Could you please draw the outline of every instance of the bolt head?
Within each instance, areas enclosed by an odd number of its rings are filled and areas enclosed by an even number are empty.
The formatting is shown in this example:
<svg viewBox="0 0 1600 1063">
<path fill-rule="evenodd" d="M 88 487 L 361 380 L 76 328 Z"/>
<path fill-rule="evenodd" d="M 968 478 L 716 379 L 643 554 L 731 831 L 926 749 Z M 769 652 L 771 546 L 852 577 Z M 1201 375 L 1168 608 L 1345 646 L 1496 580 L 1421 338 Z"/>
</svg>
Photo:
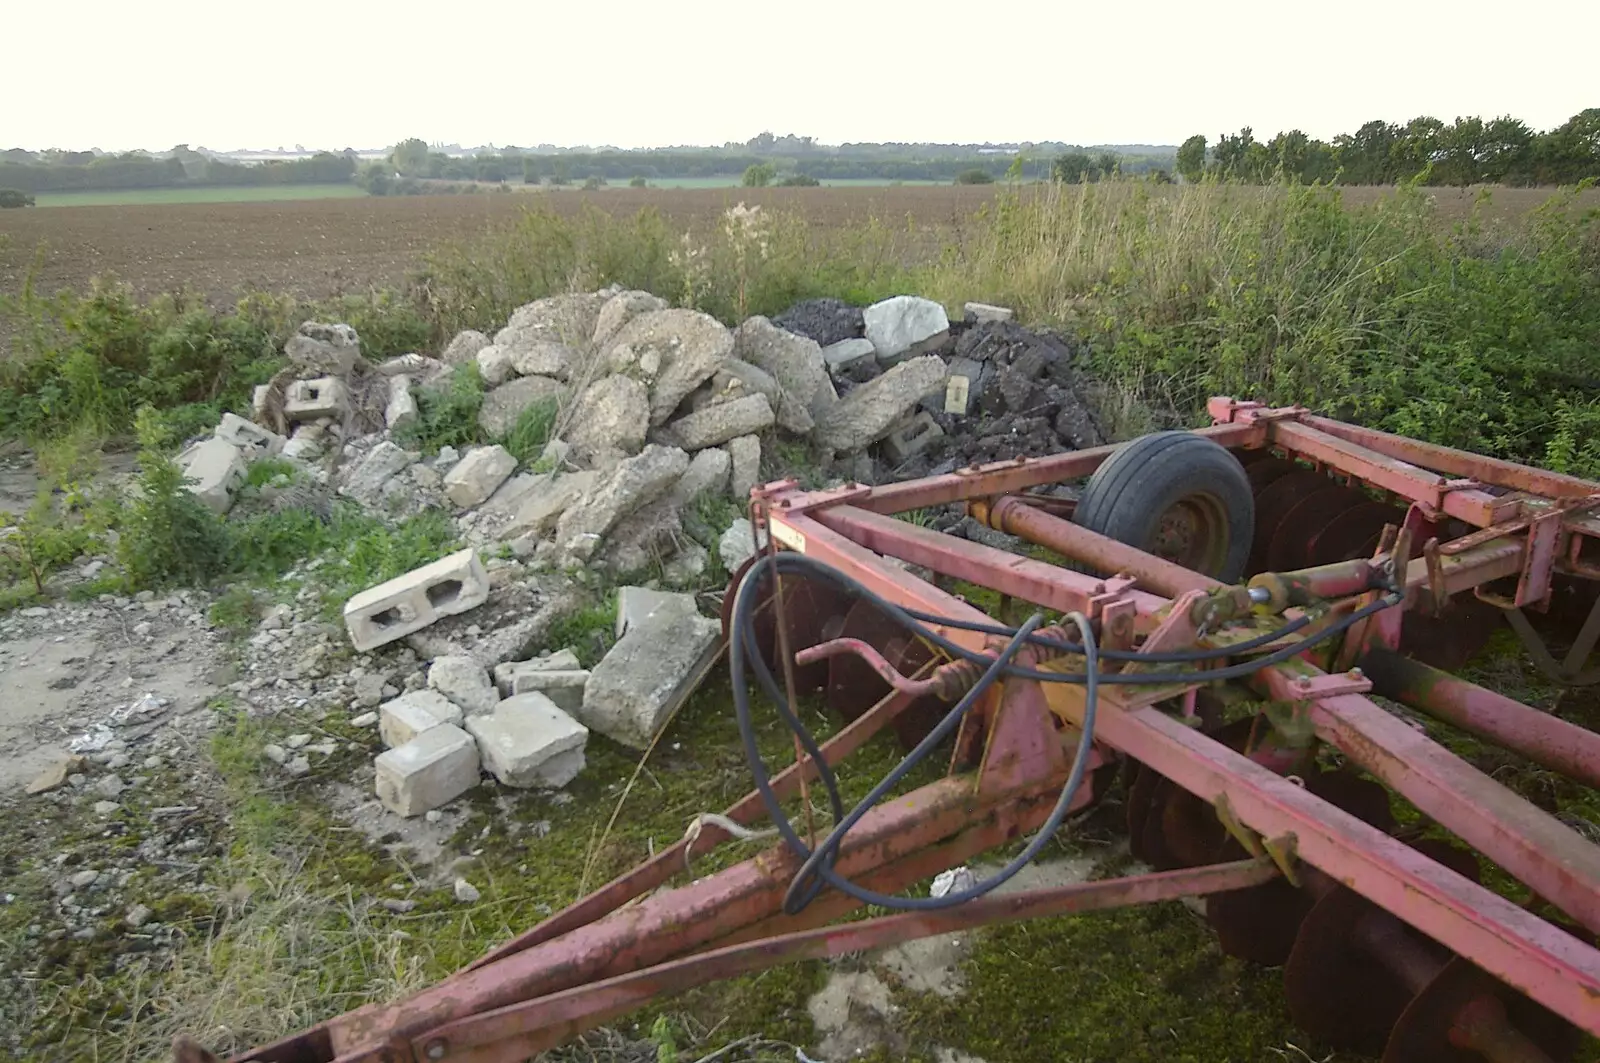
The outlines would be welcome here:
<svg viewBox="0 0 1600 1063">
<path fill-rule="evenodd" d="M 432 1041 L 426 1048 L 425 1053 L 429 1060 L 437 1061 L 443 1059 L 446 1054 L 446 1044 L 441 1040 Z"/>
</svg>

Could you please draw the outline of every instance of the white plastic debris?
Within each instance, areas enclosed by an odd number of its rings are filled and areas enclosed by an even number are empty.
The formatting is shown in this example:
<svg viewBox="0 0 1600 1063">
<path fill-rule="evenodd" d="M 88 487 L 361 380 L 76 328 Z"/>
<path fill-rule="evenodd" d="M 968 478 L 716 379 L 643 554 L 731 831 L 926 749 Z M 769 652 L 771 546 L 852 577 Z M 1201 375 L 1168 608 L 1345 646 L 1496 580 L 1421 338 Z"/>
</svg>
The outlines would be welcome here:
<svg viewBox="0 0 1600 1063">
<path fill-rule="evenodd" d="M 976 879 L 971 870 L 964 866 L 960 866 L 938 873 L 930 887 L 930 897 L 941 898 L 953 892 L 960 893 L 972 889 L 976 884 Z"/>
</svg>

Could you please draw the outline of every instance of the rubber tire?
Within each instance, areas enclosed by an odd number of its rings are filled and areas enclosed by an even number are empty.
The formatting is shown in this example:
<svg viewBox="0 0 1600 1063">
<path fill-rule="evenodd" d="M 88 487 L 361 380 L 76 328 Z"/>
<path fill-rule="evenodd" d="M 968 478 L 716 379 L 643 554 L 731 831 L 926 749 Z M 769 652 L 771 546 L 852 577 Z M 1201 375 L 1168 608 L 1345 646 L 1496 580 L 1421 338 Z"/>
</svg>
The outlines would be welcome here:
<svg viewBox="0 0 1600 1063">
<path fill-rule="evenodd" d="M 1228 527 L 1229 540 L 1225 558 L 1218 571 L 1204 573 L 1227 584 L 1238 581 L 1243 574 L 1250 554 L 1254 528 L 1254 496 L 1242 465 L 1229 451 L 1212 440 L 1184 431 L 1164 431 L 1143 436 L 1120 447 L 1096 470 L 1085 487 L 1074 513 L 1075 524 L 1143 550 L 1154 537 L 1162 513 L 1187 496 L 1206 492 L 1219 502 Z"/>
</svg>

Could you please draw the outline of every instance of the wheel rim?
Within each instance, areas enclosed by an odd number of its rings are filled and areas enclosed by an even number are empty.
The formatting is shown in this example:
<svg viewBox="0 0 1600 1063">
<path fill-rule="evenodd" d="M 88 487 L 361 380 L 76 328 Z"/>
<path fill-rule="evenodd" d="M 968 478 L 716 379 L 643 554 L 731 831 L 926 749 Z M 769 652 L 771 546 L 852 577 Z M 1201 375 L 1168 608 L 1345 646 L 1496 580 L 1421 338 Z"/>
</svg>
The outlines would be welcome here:
<svg viewBox="0 0 1600 1063">
<path fill-rule="evenodd" d="M 1147 552 L 1194 571 L 1214 576 L 1225 565 L 1230 542 L 1226 510 L 1220 499 L 1208 493 L 1199 493 L 1181 498 L 1160 515 Z"/>
</svg>

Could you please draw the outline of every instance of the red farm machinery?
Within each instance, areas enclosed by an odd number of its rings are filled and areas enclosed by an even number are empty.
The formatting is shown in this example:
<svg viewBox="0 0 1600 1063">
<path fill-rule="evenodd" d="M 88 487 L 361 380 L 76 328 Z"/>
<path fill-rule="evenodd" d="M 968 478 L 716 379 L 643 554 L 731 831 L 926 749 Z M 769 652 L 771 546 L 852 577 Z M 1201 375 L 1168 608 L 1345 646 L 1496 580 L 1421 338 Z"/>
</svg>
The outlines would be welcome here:
<svg viewBox="0 0 1600 1063">
<path fill-rule="evenodd" d="M 724 815 L 439 984 L 393 1003 L 368 1006 L 237 1058 L 281 1063 L 513 1063 L 666 995 L 741 973 L 1007 921 L 1197 896 L 1226 953 L 1281 967 L 1293 1019 L 1317 1037 L 1398 1063 L 1562 1061 L 1600 1028 L 1600 846 L 1424 735 L 1410 714 L 1432 716 L 1587 787 L 1600 784 L 1600 735 L 1454 675 L 1497 626 L 1507 623 L 1554 685 L 1573 688 L 1600 681 L 1585 665 L 1600 632 L 1600 485 L 1277 407 L 1217 398 L 1204 430 L 1153 434 L 1124 445 L 986 465 L 892 485 L 811 491 L 785 480 L 756 489 L 750 512 L 767 545 L 733 580 L 723 610 L 735 699 L 756 788 Z M 1149 873 L 1020 892 L 990 892 L 1035 855 L 1061 824 L 1115 788 L 1125 804 L 1129 845 Z M 911 752 L 863 801 L 846 808 L 832 768 L 886 729 Z M 1042 549 L 1024 555 L 941 533 L 893 515 L 958 503 L 980 522 Z M 685 862 L 768 818 L 780 836 L 763 854 L 691 882 Z M 796 762 L 770 773 L 757 751 L 750 715 L 761 695 L 796 733 Z M 999 872 L 936 898 L 920 884 L 941 871 L 1028 839 Z M 794 706 L 819 692 L 849 722 L 825 742 L 813 738 Z M 907 793 L 896 790 L 909 768 L 931 754 L 950 761 L 945 777 Z M 785 811 L 800 794 L 832 805 L 832 823 L 792 824 Z M 1482 885 L 1490 864 L 1521 887 Z M 892 913 L 839 921 L 869 902 Z M 998 618 L 968 603 L 999 596 Z M 1022 608 L 1034 614 L 1015 628 L 1002 619 Z"/>
</svg>

